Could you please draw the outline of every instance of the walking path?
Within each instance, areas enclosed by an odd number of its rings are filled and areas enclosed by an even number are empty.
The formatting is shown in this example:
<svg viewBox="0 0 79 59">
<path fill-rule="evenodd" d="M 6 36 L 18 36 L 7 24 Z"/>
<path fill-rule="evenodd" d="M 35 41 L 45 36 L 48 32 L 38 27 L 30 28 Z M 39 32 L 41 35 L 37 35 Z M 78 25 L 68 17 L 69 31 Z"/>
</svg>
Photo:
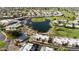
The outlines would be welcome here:
<svg viewBox="0 0 79 59">
<path fill-rule="evenodd" d="M 7 38 L 6 34 L 2 31 L 0 33 L 0 41 L 6 41 L 7 39 Z"/>
</svg>

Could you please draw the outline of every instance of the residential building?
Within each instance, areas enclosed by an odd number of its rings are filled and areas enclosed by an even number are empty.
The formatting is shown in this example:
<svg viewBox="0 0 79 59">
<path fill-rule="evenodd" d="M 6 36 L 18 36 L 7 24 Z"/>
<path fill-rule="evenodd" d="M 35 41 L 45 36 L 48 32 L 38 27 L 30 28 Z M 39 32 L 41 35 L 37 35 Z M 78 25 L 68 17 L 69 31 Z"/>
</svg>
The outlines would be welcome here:
<svg viewBox="0 0 79 59">
<path fill-rule="evenodd" d="M 0 25 L 2 25 L 6 26 L 10 24 L 16 22 L 20 22 L 18 20 L 12 19 L 5 19 L 0 21 Z"/>
<path fill-rule="evenodd" d="M 23 46 L 18 50 L 23 51 L 30 51 L 31 47 L 32 49 L 33 44 L 29 43 L 25 44 L 23 44 Z"/>
<path fill-rule="evenodd" d="M 7 30 L 13 31 L 19 29 L 17 28 L 21 26 L 21 24 L 16 22 L 13 24 L 11 24 L 5 27 L 6 31 Z"/>
<path fill-rule="evenodd" d="M 35 34 L 32 36 L 32 40 L 35 41 L 46 43 L 48 43 L 49 37 L 50 36 L 38 34 Z"/>
</svg>

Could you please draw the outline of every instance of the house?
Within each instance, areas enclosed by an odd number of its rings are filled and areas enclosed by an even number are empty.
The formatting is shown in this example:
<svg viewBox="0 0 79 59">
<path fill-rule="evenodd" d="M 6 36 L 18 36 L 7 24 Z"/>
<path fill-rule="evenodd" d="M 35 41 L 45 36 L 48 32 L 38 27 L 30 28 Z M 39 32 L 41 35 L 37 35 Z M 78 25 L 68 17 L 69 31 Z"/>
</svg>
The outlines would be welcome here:
<svg viewBox="0 0 79 59">
<path fill-rule="evenodd" d="M 58 24 L 65 23 L 68 21 L 66 20 L 54 20 L 53 22 Z"/>
<path fill-rule="evenodd" d="M 29 43 L 25 44 L 24 42 L 23 46 L 18 50 L 23 51 L 30 51 L 31 47 L 32 49 L 33 44 Z"/>
<path fill-rule="evenodd" d="M 54 16 L 62 16 L 63 15 L 60 11 L 56 11 L 51 14 Z"/>
<path fill-rule="evenodd" d="M 20 20 L 21 21 L 25 19 L 24 17 L 18 17 L 14 19 L 16 20 Z"/>
<path fill-rule="evenodd" d="M 65 25 L 67 26 L 65 27 L 71 27 L 72 29 L 73 25 L 69 23 Z"/>
<path fill-rule="evenodd" d="M 32 40 L 35 41 L 41 42 L 48 43 L 49 37 L 50 36 L 39 34 L 35 34 L 32 36 Z"/>
<path fill-rule="evenodd" d="M 52 22 L 58 24 L 58 26 L 63 26 L 65 22 L 66 24 L 67 20 L 55 20 Z"/>
<path fill-rule="evenodd" d="M 77 15 L 76 20 L 79 20 L 79 16 L 78 17 Z"/>
<path fill-rule="evenodd" d="M 11 19 L 4 19 L 6 20 L 1 20 L 0 23 L 0 25 L 3 25 L 6 31 L 7 30 L 12 30 L 12 31 L 17 29 L 17 28 L 21 26 L 21 22 L 19 20 Z"/>
<path fill-rule="evenodd" d="M 0 21 L 0 25 L 2 25 L 6 26 L 10 24 L 16 22 L 20 22 L 18 20 L 12 19 L 5 19 Z"/>
<path fill-rule="evenodd" d="M 69 21 L 66 25 L 66 27 L 71 27 L 71 29 L 74 25 L 75 28 L 79 28 L 79 21 L 77 20 L 73 20 L 75 21 Z"/>
<path fill-rule="evenodd" d="M 79 45 L 79 39 L 67 38 L 59 37 L 55 37 L 53 41 L 54 42 L 62 45 L 63 44 L 67 44 L 68 42 L 68 47 L 72 47 L 77 45 L 78 47 Z"/>
<path fill-rule="evenodd" d="M 17 22 L 14 23 L 9 25 L 4 28 L 7 30 L 13 31 L 18 29 L 17 28 L 21 26 L 21 23 Z"/>
</svg>

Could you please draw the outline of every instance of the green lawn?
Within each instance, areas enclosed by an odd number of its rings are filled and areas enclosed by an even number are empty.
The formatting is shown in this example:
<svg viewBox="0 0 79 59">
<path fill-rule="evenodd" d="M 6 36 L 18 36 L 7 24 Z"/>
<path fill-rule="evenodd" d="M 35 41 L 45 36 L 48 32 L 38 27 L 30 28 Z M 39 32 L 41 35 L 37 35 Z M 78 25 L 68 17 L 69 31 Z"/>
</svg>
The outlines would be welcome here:
<svg viewBox="0 0 79 59">
<path fill-rule="evenodd" d="M 3 48 L 5 46 L 5 42 L 1 41 L 0 42 L 0 48 Z"/>
<path fill-rule="evenodd" d="M 32 22 L 42 22 L 46 20 L 44 17 L 40 17 L 36 18 L 32 18 Z"/>
<path fill-rule="evenodd" d="M 73 38 L 79 38 L 79 29 L 75 29 L 63 28 L 64 27 L 60 28 L 57 30 L 58 36 L 66 37 Z"/>
<path fill-rule="evenodd" d="M 7 39 L 11 39 L 16 38 L 11 34 L 6 33 L 7 37 Z"/>
</svg>

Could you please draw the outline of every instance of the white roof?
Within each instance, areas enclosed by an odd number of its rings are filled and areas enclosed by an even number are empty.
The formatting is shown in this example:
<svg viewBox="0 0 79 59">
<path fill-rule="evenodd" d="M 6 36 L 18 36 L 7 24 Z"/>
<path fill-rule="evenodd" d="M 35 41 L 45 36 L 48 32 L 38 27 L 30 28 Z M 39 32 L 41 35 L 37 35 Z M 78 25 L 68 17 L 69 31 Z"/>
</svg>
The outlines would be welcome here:
<svg viewBox="0 0 79 59">
<path fill-rule="evenodd" d="M 14 22 L 18 22 L 18 20 L 12 19 L 4 19 L 6 20 L 1 20 L 0 23 L 4 24 L 8 24 Z"/>
<path fill-rule="evenodd" d="M 18 27 L 22 25 L 19 23 L 14 23 L 16 24 L 12 24 L 5 27 Z"/>
<path fill-rule="evenodd" d="M 53 16 L 61 16 L 62 14 L 62 13 L 58 11 L 54 11 L 56 12 L 53 12 Z"/>
<path fill-rule="evenodd" d="M 47 47 L 42 47 L 40 51 L 53 51 L 55 49 Z"/>
<path fill-rule="evenodd" d="M 67 38 L 61 38 L 63 37 L 59 38 L 56 37 L 53 41 L 59 43 L 60 44 L 69 42 L 69 45 L 78 44 L 79 46 L 79 39 Z"/>
<path fill-rule="evenodd" d="M 0 22 L 8 22 L 13 21 L 17 21 L 19 20 L 11 19 L 4 19 L 6 20 L 1 20 Z"/>
<path fill-rule="evenodd" d="M 77 15 L 76 20 L 79 20 L 79 16 L 78 17 Z"/>
<path fill-rule="evenodd" d="M 41 40 L 49 40 L 49 36 L 45 35 L 36 34 L 32 36 L 34 37 L 32 38 L 41 38 Z"/>
<path fill-rule="evenodd" d="M 19 49 L 22 51 L 28 51 L 32 48 L 33 44 L 29 43 L 27 43 L 27 44 Z"/>
<path fill-rule="evenodd" d="M 0 22 L 9 22 L 6 20 L 1 20 Z"/>
</svg>

